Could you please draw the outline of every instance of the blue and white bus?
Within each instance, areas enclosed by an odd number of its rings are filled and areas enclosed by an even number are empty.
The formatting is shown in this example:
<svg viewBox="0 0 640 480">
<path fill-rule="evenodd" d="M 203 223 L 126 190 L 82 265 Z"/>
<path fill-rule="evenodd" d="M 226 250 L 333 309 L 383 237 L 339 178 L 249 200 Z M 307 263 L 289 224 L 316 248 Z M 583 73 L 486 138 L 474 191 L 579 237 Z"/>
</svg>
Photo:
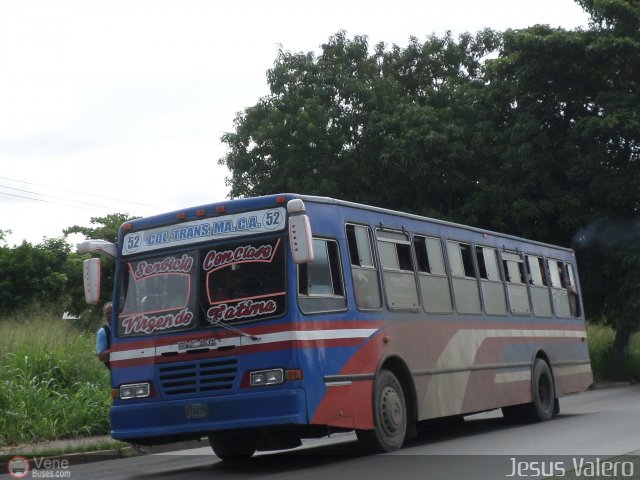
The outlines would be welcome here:
<svg viewBox="0 0 640 480">
<path fill-rule="evenodd" d="M 286 194 L 227 201 L 131 221 L 121 226 L 117 245 L 89 239 L 78 251 L 102 253 L 116 259 L 110 362 L 113 404 L 110 412 L 113 438 L 145 445 L 208 436 L 215 453 L 223 459 L 251 456 L 255 451 L 299 446 L 301 438 L 322 436 L 338 431 L 355 430 L 359 439 L 377 452 L 399 449 L 420 421 L 502 408 L 505 416 L 536 421 L 548 420 L 559 411 L 559 397 L 587 389 L 592 381 L 578 271 L 573 250 L 457 224 L 328 198 Z M 85 289 L 89 302 L 98 303 L 99 258 L 86 260 Z"/>
</svg>

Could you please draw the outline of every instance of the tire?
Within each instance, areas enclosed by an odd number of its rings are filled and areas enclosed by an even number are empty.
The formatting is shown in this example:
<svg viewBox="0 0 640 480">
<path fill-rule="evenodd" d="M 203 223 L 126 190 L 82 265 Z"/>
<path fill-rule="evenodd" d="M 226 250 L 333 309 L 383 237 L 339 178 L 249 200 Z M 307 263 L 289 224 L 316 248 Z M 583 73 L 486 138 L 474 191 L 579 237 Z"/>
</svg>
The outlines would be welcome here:
<svg viewBox="0 0 640 480">
<path fill-rule="evenodd" d="M 533 366 L 532 383 L 532 392 L 533 402 L 527 406 L 526 415 L 526 419 L 533 422 L 547 421 L 553 417 L 557 402 L 555 396 L 555 388 L 552 374 L 547 362 L 542 359 L 536 359 Z"/>
<path fill-rule="evenodd" d="M 248 459 L 256 452 L 257 442 L 256 436 L 249 432 L 226 432 L 224 433 L 218 433 L 209 435 L 209 441 L 214 454 L 224 461 L 235 461 Z"/>
<path fill-rule="evenodd" d="M 356 431 L 358 439 L 367 450 L 374 452 L 388 452 L 399 450 L 402 446 L 406 436 L 408 419 L 407 406 L 403 389 L 397 377 L 390 371 L 382 370 L 376 377 L 373 394 L 374 422 L 375 428 L 371 430 L 360 430 Z"/>
</svg>

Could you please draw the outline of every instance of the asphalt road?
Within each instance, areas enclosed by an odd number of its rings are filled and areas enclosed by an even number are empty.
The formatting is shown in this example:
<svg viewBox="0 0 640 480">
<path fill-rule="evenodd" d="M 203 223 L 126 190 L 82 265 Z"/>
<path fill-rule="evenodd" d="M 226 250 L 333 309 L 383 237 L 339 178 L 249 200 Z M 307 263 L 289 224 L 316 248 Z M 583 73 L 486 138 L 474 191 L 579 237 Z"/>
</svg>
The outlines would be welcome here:
<svg viewBox="0 0 640 480">
<path fill-rule="evenodd" d="M 239 463 L 219 461 L 208 446 L 190 450 L 68 466 L 57 466 L 53 471 L 55 478 L 90 479 L 172 479 L 242 479 L 246 478 L 324 480 L 342 479 L 359 480 L 390 479 L 484 479 L 562 477 L 570 478 L 575 467 L 582 469 L 578 478 L 627 478 L 629 473 L 640 479 L 640 457 L 619 457 L 628 453 L 640 451 L 640 385 L 591 391 L 561 399 L 561 415 L 548 422 L 525 425 L 508 425 L 498 411 L 468 417 L 463 424 L 452 425 L 427 424 L 418 438 L 410 441 L 401 451 L 384 455 L 365 455 L 360 451 L 354 435 L 346 434 L 308 443 L 301 448 L 287 452 L 261 453 L 248 461 Z"/>
</svg>

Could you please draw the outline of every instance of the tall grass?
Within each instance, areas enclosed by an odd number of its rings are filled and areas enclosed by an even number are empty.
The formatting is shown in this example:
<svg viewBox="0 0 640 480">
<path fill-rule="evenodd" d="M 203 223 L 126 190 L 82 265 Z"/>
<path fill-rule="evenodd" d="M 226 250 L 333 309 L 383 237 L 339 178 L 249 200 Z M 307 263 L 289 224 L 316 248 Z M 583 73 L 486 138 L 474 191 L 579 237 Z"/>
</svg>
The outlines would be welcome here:
<svg viewBox="0 0 640 480">
<path fill-rule="evenodd" d="M 0 319 L 0 446 L 54 439 L 104 434 L 109 432 L 108 412 L 110 405 L 110 391 L 108 371 L 95 357 L 94 331 L 81 332 L 58 316 L 28 312 Z"/>
<path fill-rule="evenodd" d="M 625 360 L 620 360 L 614 355 L 613 344 L 615 332 L 611 327 L 599 325 L 588 325 L 587 333 L 589 344 L 589 349 L 593 372 L 596 382 L 617 381 L 640 381 L 640 332 L 631 336 L 629 347 L 629 357 Z"/>
</svg>

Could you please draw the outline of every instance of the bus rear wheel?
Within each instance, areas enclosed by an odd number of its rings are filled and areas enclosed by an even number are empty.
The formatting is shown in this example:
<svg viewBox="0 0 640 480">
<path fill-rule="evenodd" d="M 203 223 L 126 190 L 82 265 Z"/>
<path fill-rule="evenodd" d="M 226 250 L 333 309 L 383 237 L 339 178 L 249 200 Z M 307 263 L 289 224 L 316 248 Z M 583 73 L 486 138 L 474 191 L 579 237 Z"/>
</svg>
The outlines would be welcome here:
<svg viewBox="0 0 640 480">
<path fill-rule="evenodd" d="M 212 434 L 208 436 L 210 444 L 215 455 L 224 461 L 244 460 L 249 458 L 255 453 L 257 446 L 257 436 L 251 432 L 245 432 L 239 431 L 237 432 L 224 432 Z"/>
<path fill-rule="evenodd" d="M 545 360 L 538 358 L 534 363 L 532 377 L 532 392 L 533 402 L 527 406 L 526 418 L 531 421 L 545 421 L 551 419 L 554 414 L 556 407 L 555 388 L 552 374 L 548 364 Z"/>
<path fill-rule="evenodd" d="M 397 377 L 390 370 L 382 370 L 377 376 L 374 385 L 373 410 L 375 428 L 371 430 L 360 430 L 356 431 L 358 439 L 367 450 L 378 452 L 390 452 L 400 449 L 404 442 L 407 430 L 407 407 L 402 386 Z"/>
<path fill-rule="evenodd" d="M 510 423 L 533 422 L 545 421 L 551 419 L 555 414 L 559 413 L 559 403 L 555 395 L 555 388 L 552 374 L 549 365 L 545 360 L 539 358 L 535 360 L 532 370 L 532 402 L 527 404 L 517 405 L 501 408 L 506 421 Z"/>
</svg>

